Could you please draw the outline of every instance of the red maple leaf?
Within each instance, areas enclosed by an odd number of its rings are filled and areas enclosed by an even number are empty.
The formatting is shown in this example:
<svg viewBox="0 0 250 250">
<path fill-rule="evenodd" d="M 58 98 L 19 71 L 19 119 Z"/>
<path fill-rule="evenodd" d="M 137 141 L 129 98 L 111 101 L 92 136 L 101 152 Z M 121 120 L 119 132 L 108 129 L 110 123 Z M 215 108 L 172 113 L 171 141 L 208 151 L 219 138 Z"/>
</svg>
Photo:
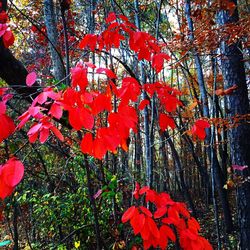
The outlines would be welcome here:
<svg viewBox="0 0 250 250">
<path fill-rule="evenodd" d="M 16 185 L 22 180 L 24 173 L 24 167 L 21 161 L 20 161 L 16 158 L 14 157 L 10 159 L 3 165 L 0 165 L 0 197 L 1 199 L 5 199 L 8 196 L 13 192 Z"/>
<path fill-rule="evenodd" d="M 88 84 L 87 72 L 87 68 L 83 66 L 83 65 L 79 63 L 77 66 L 71 69 L 72 81 L 72 87 L 74 87 L 74 88 L 78 86 L 82 89 L 80 90 L 85 90 Z"/>
<path fill-rule="evenodd" d="M 128 104 L 130 100 L 134 102 L 138 100 L 137 99 L 141 92 L 141 87 L 137 80 L 132 77 L 125 77 L 122 81 L 122 85 L 120 89 L 118 89 L 118 97 L 121 98 L 122 102 L 121 106 L 122 105 L 128 105 Z"/>
<path fill-rule="evenodd" d="M 205 129 L 210 127 L 210 123 L 209 125 L 208 121 L 202 119 L 198 119 L 200 120 L 197 120 L 191 129 L 192 134 L 197 136 L 200 140 L 204 140 L 206 136 L 206 132 Z"/>
<path fill-rule="evenodd" d="M 155 54 L 152 59 L 152 66 L 156 71 L 156 73 L 159 73 L 163 68 L 164 62 L 164 58 L 165 60 L 169 60 L 171 59 L 170 56 L 165 53 L 157 53 L 159 54 Z"/>
<path fill-rule="evenodd" d="M 159 125 L 161 130 L 163 131 L 167 129 L 169 127 L 171 127 L 173 129 L 175 128 L 175 124 L 174 119 L 169 116 L 165 114 L 161 113 L 159 116 Z"/>
<path fill-rule="evenodd" d="M 93 51 L 95 50 L 97 43 L 97 39 L 98 39 L 97 35 L 92 34 L 88 34 L 86 35 L 85 35 L 83 39 L 80 41 L 79 46 L 80 49 L 86 49 L 84 48 L 89 47 L 90 50 Z"/>
<path fill-rule="evenodd" d="M 145 99 L 141 101 L 138 107 L 139 110 L 144 110 L 145 107 L 150 104 L 150 101 L 146 99 Z"/>
</svg>

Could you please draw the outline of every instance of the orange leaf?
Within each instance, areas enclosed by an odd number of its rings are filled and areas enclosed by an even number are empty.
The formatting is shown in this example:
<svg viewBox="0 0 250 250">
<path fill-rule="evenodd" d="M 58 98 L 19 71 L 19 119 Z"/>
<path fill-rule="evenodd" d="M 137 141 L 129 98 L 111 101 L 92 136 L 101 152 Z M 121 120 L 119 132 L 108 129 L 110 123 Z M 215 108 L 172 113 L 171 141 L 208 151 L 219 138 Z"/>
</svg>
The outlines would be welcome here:
<svg viewBox="0 0 250 250">
<path fill-rule="evenodd" d="M 225 90 L 224 89 L 224 94 L 227 95 L 228 95 L 232 94 L 234 90 L 238 88 L 238 86 L 234 84 L 234 85 Z"/>
</svg>

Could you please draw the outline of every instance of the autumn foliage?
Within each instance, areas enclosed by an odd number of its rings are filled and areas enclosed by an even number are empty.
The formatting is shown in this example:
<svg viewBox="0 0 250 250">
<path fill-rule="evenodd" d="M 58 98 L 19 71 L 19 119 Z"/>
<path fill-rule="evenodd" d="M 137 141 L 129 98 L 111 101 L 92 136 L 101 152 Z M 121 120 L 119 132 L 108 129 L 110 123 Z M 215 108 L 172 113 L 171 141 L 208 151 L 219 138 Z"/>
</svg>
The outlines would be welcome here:
<svg viewBox="0 0 250 250">
<path fill-rule="evenodd" d="M 71 84 L 62 89 L 55 85 L 42 88 L 39 94 L 35 96 L 29 108 L 19 116 L 17 126 L 7 113 L 6 104 L 13 97 L 3 88 L 0 93 L 0 142 L 6 139 L 14 132 L 27 126 L 29 128 L 27 134 L 30 143 L 40 142 L 45 143 L 51 135 L 63 142 L 65 137 L 58 127 L 58 122 L 62 117 L 66 117 L 68 127 L 80 133 L 78 144 L 82 154 L 91 156 L 101 161 L 108 152 L 116 154 L 119 148 L 128 151 L 128 141 L 131 132 L 137 133 L 139 118 L 138 113 L 151 105 L 152 97 L 157 98 L 158 120 L 158 127 L 162 133 L 169 128 L 176 129 L 175 115 L 178 109 L 184 105 L 180 98 L 182 93 L 165 82 L 161 81 L 142 83 L 133 75 L 126 74 L 121 78 L 115 70 L 110 68 L 99 67 L 88 61 L 77 63 L 71 70 Z M 167 193 L 158 193 L 147 187 L 140 188 L 137 183 L 134 195 L 135 199 L 144 198 L 146 203 L 153 205 L 154 210 L 150 211 L 146 206 L 132 206 L 122 216 L 122 223 L 130 222 L 135 235 L 141 235 L 145 249 L 149 249 L 151 246 L 165 249 L 168 245 L 169 240 L 173 242 L 178 241 L 183 249 L 195 249 L 208 250 L 212 248 L 206 239 L 199 235 L 200 227 L 196 219 L 192 217 L 184 204 L 179 202 L 174 202 Z M 106 19 L 107 28 L 99 34 L 86 34 L 79 44 L 79 48 L 83 50 L 90 50 L 99 53 L 103 50 L 107 52 L 114 48 L 119 48 L 121 42 L 126 40 L 131 51 L 135 53 L 139 61 L 144 60 L 150 63 L 156 74 L 161 72 L 165 63 L 171 59 L 169 55 L 163 52 L 162 46 L 155 37 L 146 32 L 139 31 L 137 27 L 124 16 L 111 13 Z M 16 158 L 12 157 L 5 164 L 0 166 L 0 198 L 4 199 L 12 194 L 16 185 L 22 180 L 24 172 L 24 165 Z M 13 44 L 14 38 L 6 23 L 7 22 L 6 13 L 2 12 L 0 18 L 0 34 L 6 47 Z M 198 119 L 193 125 L 191 129 L 192 134 L 202 140 L 206 138 L 206 129 L 210 126 L 208 120 Z M 90 73 L 104 78 L 102 88 L 97 90 L 91 83 L 89 79 Z M 27 74 L 26 83 L 28 89 L 36 83 L 37 75 L 34 71 Z M 68 5 L 64 8 L 68 8 L 70 1 L 63 1 Z M 140 103 L 137 109 L 135 104 Z M 106 122 L 102 121 L 105 115 Z M 2 24 L 1 20 L 6 20 Z M 142 101 L 141 96 L 145 97 Z"/>
<path fill-rule="evenodd" d="M 154 212 L 151 212 L 147 207 L 141 206 L 132 206 L 126 210 L 122 217 L 122 222 L 125 223 L 129 221 L 135 235 L 139 235 L 142 237 L 144 249 L 148 249 L 151 247 L 159 247 L 164 250 L 168 246 L 169 240 L 173 242 L 179 241 L 181 247 L 186 250 L 191 249 L 209 250 L 213 248 L 206 239 L 199 235 L 200 226 L 196 219 L 191 216 L 184 203 L 174 202 L 166 192 L 158 193 L 148 187 L 144 187 L 140 188 L 140 184 L 136 183 L 136 187 L 133 194 L 136 200 L 140 199 L 145 199 L 146 204 L 150 206 L 153 204 Z"/>
<path fill-rule="evenodd" d="M 12 45 L 13 45 L 15 39 L 13 34 L 9 27 L 8 22 L 8 16 L 7 14 L 3 9 L 0 13 L 0 38 L 2 38 L 3 43 L 6 48 L 7 48 Z M 2 4 L 0 1 L 0 9 L 1 11 Z"/>
</svg>

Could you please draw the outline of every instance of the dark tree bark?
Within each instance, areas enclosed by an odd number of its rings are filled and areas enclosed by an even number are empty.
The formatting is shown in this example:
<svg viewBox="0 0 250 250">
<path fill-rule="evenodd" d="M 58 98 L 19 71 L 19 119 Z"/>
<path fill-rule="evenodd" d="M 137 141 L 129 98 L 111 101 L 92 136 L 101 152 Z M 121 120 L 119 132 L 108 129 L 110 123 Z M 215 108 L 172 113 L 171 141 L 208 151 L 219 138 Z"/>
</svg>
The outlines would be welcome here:
<svg viewBox="0 0 250 250">
<path fill-rule="evenodd" d="M 233 126 L 229 131 L 229 137 L 231 153 L 232 163 L 241 166 L 247 165 L 249 167 L 243 171 L 236 173 L 241 175 L 244 181 L 237 187 L 237 199 L 238 219 L 240 230 L 240 249 L 250 249 L 250 183 L 248 179 L 249 178 L 250 156 L 250 127 L 244 119 L 238 126 Z M 225 84 L 225 88 L 229 88 L 235 85 L 238 87 L 231 95 L 227 95 L 228 109 L 228 116 L 234 124 L 234 117 L 238 115 L 243 116 L 250 113 L 249 106 L 248 89 L 247 91 L 246 77 L 244 69 L 243 57 L 240 42 L 238 42 L 228 45 L 226 41 L 222 41 L 221 46 L 221 50 L 222 56 L 221 60 L 222 72 Z M 218 23 L 220 26 L 231 23 L 237 23 L 239 19 L 237 8 L 236 8 L 232 16 L 226 11 L 222 10 L 218 12 Z M 234 2 L 237 6 L 237 1 L 233 1 Z"/>
<path fill-rule="evenodd" d="M 197 213 L 191 196 L 185 181 L 183 171 L 184 171 L 180 159 L 179 155 L 171 138 L 168 132 L 166 131 L 165 130 L 164 135 L 170 147 L 175 164 L 178 176 L 177 178 L 180 185 L 181 191 L 183 192 L 184 196 L 188 203 L 192 212 L 193 216 L 195 216 L 196 218 Z"/>
<path fill-rule="evenodd" d="M 10 50 L 4 47 L 2 40 L 0 40 L 0 77 L 11 87 L 15 90 L 26 99 L 31 100 L 31 99 L 37 92 L 37 90 L 38 86 L 36 85 L 31 88 L 27 88 L 26 83 L 26 78 L 28 73 L 26 69 L 22 63 L 14 57 Z"/>
<path fill-rule="evenodd" d="M 0 78 L 1 78 L 11 87 L 19 94 L 26 99 L 30 100 L 31 101 L 33 95 L 37 94 L 38 85 L 33 85 L 33 87 L 31 88 L 27 88 L 26 83 L 26 78 L 28 73 L 26 69 L 22 63 L 14 57 L 10 50 L 6 48 L 5 47 L 2 41 L 2 38 L 0 38 Z M 2 9 L 0 9 L 1 12 L 1 10 L 6 11 L 7 9 L 7 0 L 0 0 L 2 4 Z"/>
</svg>

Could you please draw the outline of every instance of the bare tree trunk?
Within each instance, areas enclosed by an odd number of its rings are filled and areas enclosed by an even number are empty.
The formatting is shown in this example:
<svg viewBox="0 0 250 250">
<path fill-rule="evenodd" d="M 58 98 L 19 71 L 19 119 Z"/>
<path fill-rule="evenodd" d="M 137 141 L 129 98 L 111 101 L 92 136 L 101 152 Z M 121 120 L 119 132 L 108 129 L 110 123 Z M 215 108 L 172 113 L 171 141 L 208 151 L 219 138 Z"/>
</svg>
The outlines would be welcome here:
<svg viewBox="0 0 250 250">
<path fill-rule="evenodd" d="M 216 151 L 213 147 L 209 146 L 207 149 L 207 152 L 210 159 L 210 163 L 214 165 L 215 182 L 217 187 L 219 196 L 221 200 L 224 216 L 225 225 L 228 232 L 232 230 L 233 226 L 232 222 L 232 218 L 226 191 L 223 187 L 224 182 Z M 201 61 L 198 52 L 194 47 L 193 54 L 195 61 L 197 75 L 201 98 L 203 111 L 203 115 L 209 119 L 209 110 L 207 93 L 206 91 L 204 78 Z M 185 12 L 190 34 L 189 35 L 191 41 L 194 41 L 194 31 L 193 22 L 191 18 L 191 5 L 190 0 L 185 0 Z M 210 144 L 211 132 L 210 127 L 206 130 L 207 136 L 205 141 L 208 146 Z M 211 160 L 211 151 L 213 151 L 213 157 Z"/>
<path fill-rule="evenodd" d="M 59 50 L 58 45 L 58 35 L 56 19 L 56 15 L 54 1 L 52 0 L 44 0 L 44 18 L 48 37 L 51 42 L 49 44 L 53 69 L 53 73 L 54 77 L 58 80 L 62 80 L 65 77 L 64 66 L 58 53 Z M 57 51 L 54 49 L 57 48 Z"/>
<path fill-rule="evenodd" d="M 147 185 L 151 187 L 152 187 L 153 181 L 153 154 L 151 145 L 150 126 L 149 110 L 147 106 L 146 106 L 143 111 L 144 123 L 144 128 L 145 136 L 144 134 L 145 142 L 145 149 L 146 173 Z M 135 19 L 137 27 L 138 27 L 140 31 L 140 27 L 139 10 L 139 5 L 138 0 L 134 0 L 135 12 Z M 140 61 L 140 63 L 141 79 L 143 84 L 146 83 L 146 79 L 145 70 L 144 70 L 142 61 Z M 146 94 L 144 90 L 143 93 L 143 99 L 146 99 Z"/>
</svg>

